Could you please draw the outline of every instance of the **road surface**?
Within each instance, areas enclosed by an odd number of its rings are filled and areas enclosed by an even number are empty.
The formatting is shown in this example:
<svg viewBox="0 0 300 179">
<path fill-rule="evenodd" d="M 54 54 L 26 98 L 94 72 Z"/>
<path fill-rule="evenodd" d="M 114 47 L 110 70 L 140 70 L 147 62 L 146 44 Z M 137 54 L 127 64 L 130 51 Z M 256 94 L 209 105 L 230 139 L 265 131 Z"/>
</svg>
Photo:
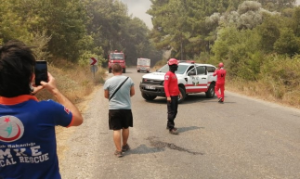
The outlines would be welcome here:
<svg viewBox="0 0 300 179">
<path fill-rule="evenodd" d="M 180 134 L 176 136 L 169 134 L 166 128 L 167 107 L 165 98 L 159 97 L 152 102 L 147 102 L 140 96 L 139 85 L 143 73 L 138 73 L 133 68 L 127 70 L 126 75 L 131 77 L 135 84 L 136 94 L 132 99 L 132 108 L 134 119 L 134 127 L 130 129 L 129 143 L 132 149 L 121 158 L 116 158 L 113 154 L 115 150 L 112 138 L 112 131 L 108 131 L 108 100 L 104 98 L 102 86 L 95 92 L 88 102 L 84 114 L 84 124 L 76 128 L 64 129 L 65 133 L 64 137 L 59 137 L 58 141 L 64 153 L 60 159 L 62 179 L 142 179 L 248 179 L 300 179 L 300 110 L 289 108 L 243 96 L 225 91 L 225 104 L 217 103 L 217 98 L 208 99 L 202 94 L 189 96 L 179 107 L 179 111 L 175 122 Z"/>
</svg>

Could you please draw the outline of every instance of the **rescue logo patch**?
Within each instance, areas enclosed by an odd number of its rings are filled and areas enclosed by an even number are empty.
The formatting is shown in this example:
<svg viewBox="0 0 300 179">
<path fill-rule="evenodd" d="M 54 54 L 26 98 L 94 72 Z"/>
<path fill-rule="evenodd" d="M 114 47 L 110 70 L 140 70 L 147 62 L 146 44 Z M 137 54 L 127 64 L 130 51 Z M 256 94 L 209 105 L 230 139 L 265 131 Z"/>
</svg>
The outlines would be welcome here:
<svg viewBox="0 0 300 179">
<path fill-rule="evenodd" d="M 68 115 L 70 112 L 70 110 L 65 107 L 64 108 L 65 111 Z"/>
<path fill-rule="evenodd" d="M 0 141 L 7 142 L 11 142 L 15 141 L 19 139 L 23 136 L 24 130 L 24 126 L 20 119 L 19 119 L 14 116 L 3 116 L 1 117 L 0 118 Z"/>
</svg>

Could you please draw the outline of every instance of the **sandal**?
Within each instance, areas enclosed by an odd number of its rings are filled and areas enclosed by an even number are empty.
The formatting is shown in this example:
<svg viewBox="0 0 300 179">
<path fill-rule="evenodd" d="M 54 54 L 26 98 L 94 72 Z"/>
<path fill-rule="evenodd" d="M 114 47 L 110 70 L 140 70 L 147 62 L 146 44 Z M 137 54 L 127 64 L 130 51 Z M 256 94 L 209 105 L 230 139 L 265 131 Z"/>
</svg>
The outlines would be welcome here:
<svg viewBox="0 0 300 179">
<path fill-rule="evenodd" d="M 114 155 L 115 155 L 119 158 L 123 156 L 122 153 L 122 151 L 115 151 Z"/>
<path fill-rule="evenodd" d="M 126 152 L 126 151 L 130 150 L 130 146 L 127 144 L 122 147 L 122 152 Z"/>
</svg>

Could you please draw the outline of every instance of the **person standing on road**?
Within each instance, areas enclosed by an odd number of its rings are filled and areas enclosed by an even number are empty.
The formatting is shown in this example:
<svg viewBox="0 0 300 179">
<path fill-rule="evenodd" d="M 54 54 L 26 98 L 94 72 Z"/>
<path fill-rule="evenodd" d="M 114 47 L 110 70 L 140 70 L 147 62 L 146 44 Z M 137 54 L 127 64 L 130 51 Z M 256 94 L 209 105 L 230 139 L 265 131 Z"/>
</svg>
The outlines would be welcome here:
<svg viewBox="0 0 300 179">
<path fill-rule="evenodd" d="M 167 117 L 168 119 L 167 124 L 167 128 L 171 134 L 178 134 L 177 128 L 175 128 L 175 124 L 174 120 L 175 120 L 177 114 L 178 104 L 178 95 L 181 99 L 182 97 L 182 96 L 179 90 L 177 77 L 175 73 L 178 67 L 178 60 L 174 58 L 170 58 L 168 62 L 169 67 L 169 71 L 165 74 L 164 79 L 164 89 L 167 99 L 167 111 L 168 115 Z"/>
<path fill-rule="evenodd" d="M 134 83 L 132 79 L 123 75 L 122 74 L 122 67 L 118 64 L 113 64 L 112 68 L 112 72 L 114 76 L 105 81 L 104 88 L 104 97 L 109 99 L 109 129 L 113 131 L 113 138 L 116 149 L 114 154 L 118 157 L 123 157 L 122 152 L 127 152 L 130 148 L 127 142 L 129 135 L 129 127 L 133 127 L 133 118 L 131 108 L 131 97 L 135 94 Z M 122 144 L 121 142 L 122 139 Z"/>
<path fill-rule="evenodd" d="M 225 84 L 226 70 L 224 69 L 224 65 L 223 63 L 219 63 L 219 66 L 218 64 L 219 69 L 218 69 L 214 72 L 213 76 L 217 76 L 217 80 L 215 88 L 215 92 L 218 98 L 218 102 L 223 103 L 224 101 L 224 96 Z"/>
<path fill-rule="evenodd" d="M 61 179 L 59 171 L 59 166 L 56 145 L 55 125 L 66 127 L 73 126 L 78 126 L 82 124 L 83 120 L 82 116 L 76 106 L 72 103 L 57 89 L 55 80 L 49 72 L 48 75 L 48 81 L 42 81 L 40 86 L 34 86 L 35 74 L 34 69 L 36 61 L 31 49 L 19 41 L 9 41 L 0 48 L 0 179 L 12 178 L 33 179 Z M 51 94 L 55 97 L 58 102 L 52 100 L 40 101 L 33 95 L 45 88 Z"/>
</svg>

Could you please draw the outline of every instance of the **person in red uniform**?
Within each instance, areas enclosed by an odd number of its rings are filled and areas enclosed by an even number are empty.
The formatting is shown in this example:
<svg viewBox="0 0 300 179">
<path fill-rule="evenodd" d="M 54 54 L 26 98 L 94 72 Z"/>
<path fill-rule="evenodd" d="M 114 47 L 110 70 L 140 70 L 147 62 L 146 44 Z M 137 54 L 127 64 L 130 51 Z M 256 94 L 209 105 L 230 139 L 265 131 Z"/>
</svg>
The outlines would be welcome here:
<svg viewBox="0 0 300 179">
<path fill-rule="evenodd" d="M 174 58 L 172 58 L 168 60 L 169 70 L 165 75 L 164 78 L 164 88 L 165 94 L 167 98 L 167 110 L 168 115 L 167 128 L 171 134 L 178 134 L 177 128 L 175 128 L 175 124 L 174 121 L 176 117 L 177 113 L 178 105 L 178 95 L 181 99 L 182 97 L 182 96 L 179 90 L 177 77 L 175 73 L 178 67 L 178 60 Z"/>
<path fill-rule="evenodd" d="M 226 70 L 224 69 L 224 65 L 223 63 L 219 63 L 218 67 L 220 68 L 214 72 L 213 76 L 217 76 L 217 80 L 215 88 L 215 92 L 219 100 L 217 101 L 223 103 L 224 101 L 224 96 L 225 84 Z"/>
</svg>

